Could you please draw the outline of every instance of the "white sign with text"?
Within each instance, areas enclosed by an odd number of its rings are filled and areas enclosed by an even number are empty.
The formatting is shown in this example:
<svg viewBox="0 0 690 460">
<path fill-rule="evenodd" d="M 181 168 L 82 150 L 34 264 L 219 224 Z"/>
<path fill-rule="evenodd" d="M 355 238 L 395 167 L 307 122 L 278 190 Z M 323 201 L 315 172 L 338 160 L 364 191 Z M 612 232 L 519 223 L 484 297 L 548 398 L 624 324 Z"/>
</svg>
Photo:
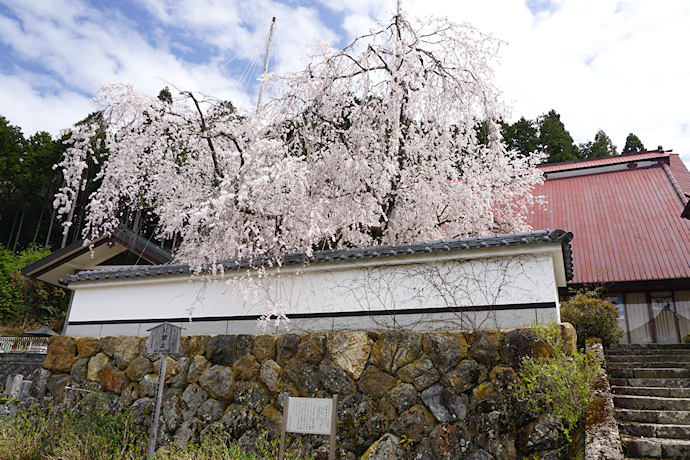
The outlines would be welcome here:
<svg viewBox="0 0 690 460">
<path fill-rule="evenodd" d="M 290 397 L 288 403 L 288 408 L 286 430 L 287 432 L 307 434 L 316 434 L 331 435 L 333 402 L 333 399 L 296 397 Z"/>
</svg>

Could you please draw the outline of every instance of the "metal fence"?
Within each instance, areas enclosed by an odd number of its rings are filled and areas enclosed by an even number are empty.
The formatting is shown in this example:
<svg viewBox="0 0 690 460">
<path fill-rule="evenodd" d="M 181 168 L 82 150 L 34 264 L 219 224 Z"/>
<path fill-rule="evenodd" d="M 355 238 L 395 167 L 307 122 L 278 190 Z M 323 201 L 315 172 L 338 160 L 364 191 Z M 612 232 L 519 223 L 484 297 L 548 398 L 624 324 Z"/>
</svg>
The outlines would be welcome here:
<svg viewBox="0 0 690 460">
<path fill-rule="evenodd" d="M 47 353 L 48 343 L 48 337 L 0 337 L 0 353 Z"/>
</svg>

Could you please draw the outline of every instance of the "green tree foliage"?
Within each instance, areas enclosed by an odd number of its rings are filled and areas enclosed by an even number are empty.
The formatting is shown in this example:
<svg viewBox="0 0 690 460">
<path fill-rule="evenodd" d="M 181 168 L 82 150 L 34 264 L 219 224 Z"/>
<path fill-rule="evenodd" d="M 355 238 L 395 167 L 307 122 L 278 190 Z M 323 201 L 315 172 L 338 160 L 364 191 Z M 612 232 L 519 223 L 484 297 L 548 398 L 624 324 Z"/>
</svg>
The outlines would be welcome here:
<svg viewBox="0 0 690 460">
<path fill-rule="evenodd" d="M 583 159 L 588 158 L 595 158 L 611 156 L 617 154 L 617 148 L 612 142 L 610 138 L 606 135 L 604 131 L 600 129 L 595 135 L 594 141 L 589 141 L 579 146 L 579 157 Z"/>
<path fill-rule="evenodd" d="M 9 249 L 16 252 L 35 244 L 46 246 L 59 244 L 59 230 L 53 225 L 55 216 L 52 207 L 53 196 L 60 184 L 61 177 L 58 171 L 53 170 L 53 165 L 58 161 L 65 149 L 61 140 L 54 140 L 47 132 L 39 132 L 26 139 L 19 128 L 11 125 L 7 119 L 0 116 L 0 242 Z"/>
<path fill-rule="evenodd" d="M 161 90 L 158 95 L 158 99 L 169 104 L 173 103 L 172 95 L 170 91 L 168 86 L 167 86 Z"/>
<path fill-rule="evenodd" d="M 27 320 L 27 324 L 38 323 L 56 324 L 63 320 L 67 311 L 68 296 L 64 290 L 46 283 L 23 276 L 20 272 L 22 268 L 50 254 L 50 249 L 38 249 L 33 246 L 15 254 L 0 245 L 0 318 L 3 323 L 14 320 Z"/>
<path fill-rule="evenodd" d="M 601 339 L 604 347 L 608 347 L 618 341 L 622 337 L 623 332 L 618 322 L 619 313 L 617 307 L 607 301 L 594 296 L 579 293 L 573 298 L 561 303 L 561 318 L 563 322 L 568 322 L 574 326 L 577 332 L 579 347 L 584 347 L 585 340 L 592 337 Z"/>
<path fill-rule="evenodd" d="M 626 139 L 624 148 L 623 148 L 622 154 L 631 153 L 644 151 L 646 150 L 640 139 L 633 133 L 629 133 Z"/>
<path fill-rule="evenodd" d="M 552 110 L 538 118 L 538 123 L 539 130 L 538 143 L 538 149 L 548 154 L 547 163 L 553 163 L 578 160 L 578 149 L 574 142 L 572 137 L 563 124 L 560 119 L 560 115 Z"/>
<path fill-rule="evenodd" d="M 502 123 L 502 134 L 508 150 L 514 150 L 525 156 L 537 150 L 539 133 L 536 122 L 522 117 L 518 121 L 513 124 Z"/>
</svg>

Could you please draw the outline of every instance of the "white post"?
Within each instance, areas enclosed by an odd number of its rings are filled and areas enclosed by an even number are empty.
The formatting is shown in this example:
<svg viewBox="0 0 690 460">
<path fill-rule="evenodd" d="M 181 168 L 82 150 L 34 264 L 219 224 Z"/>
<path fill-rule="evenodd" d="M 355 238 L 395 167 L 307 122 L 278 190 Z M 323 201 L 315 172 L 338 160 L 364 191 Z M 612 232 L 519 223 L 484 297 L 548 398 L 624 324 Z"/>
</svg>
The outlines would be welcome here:
<svg viewBox="0 0 690 460">
<path fill-rule="evenodd" d="M 147 459 L 152 458 L 155 453 L 156 439 L 159 420 L 159 416 L 163 390 L 165 382 L 165 376 L 167 364 L 167 353 L 162 353 L 159 371 L 157 392 L 155 402 L 155 408 L 151 425 L 148 446 Z"/>
<path fill-rule="evenodd" d="M 271 47 L 273 38 L 275 23 L 275 17 L 273 17 L 270 29 L 268 44 L 263 68 L 262 76 L 262 80 L 260 84 L 256 110 L 258 113 L 262 101 L 264 86 L 264 79 L 267 72 L 268 65 Z"/>
<path fill-rule="evenodd" d="M 329 460 L 335 460 L 335 456 L 337 433 L 337 408 L 338 394 L 334 394 L 333 397 L 331 417 L 331 426 L 330 441 Z"/>
</svg>

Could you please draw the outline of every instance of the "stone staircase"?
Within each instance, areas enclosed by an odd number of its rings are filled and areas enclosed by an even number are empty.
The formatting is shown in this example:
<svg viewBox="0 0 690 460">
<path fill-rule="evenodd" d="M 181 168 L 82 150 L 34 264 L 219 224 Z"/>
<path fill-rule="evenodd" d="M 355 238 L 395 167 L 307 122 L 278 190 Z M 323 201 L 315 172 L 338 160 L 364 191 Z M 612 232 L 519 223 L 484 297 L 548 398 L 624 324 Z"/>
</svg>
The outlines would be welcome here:
<svg viewBox="0 0 690 460">
<path fill-rule="evenodd" d="M 619 422 L 619 429 L 626 458 L 665 459 L 690 459 L 690 344 L 637 344 L 633 345 L 614 345 L 606 352 L 607 364 L 613 396 L 616 416 Z"/>
</svg>

